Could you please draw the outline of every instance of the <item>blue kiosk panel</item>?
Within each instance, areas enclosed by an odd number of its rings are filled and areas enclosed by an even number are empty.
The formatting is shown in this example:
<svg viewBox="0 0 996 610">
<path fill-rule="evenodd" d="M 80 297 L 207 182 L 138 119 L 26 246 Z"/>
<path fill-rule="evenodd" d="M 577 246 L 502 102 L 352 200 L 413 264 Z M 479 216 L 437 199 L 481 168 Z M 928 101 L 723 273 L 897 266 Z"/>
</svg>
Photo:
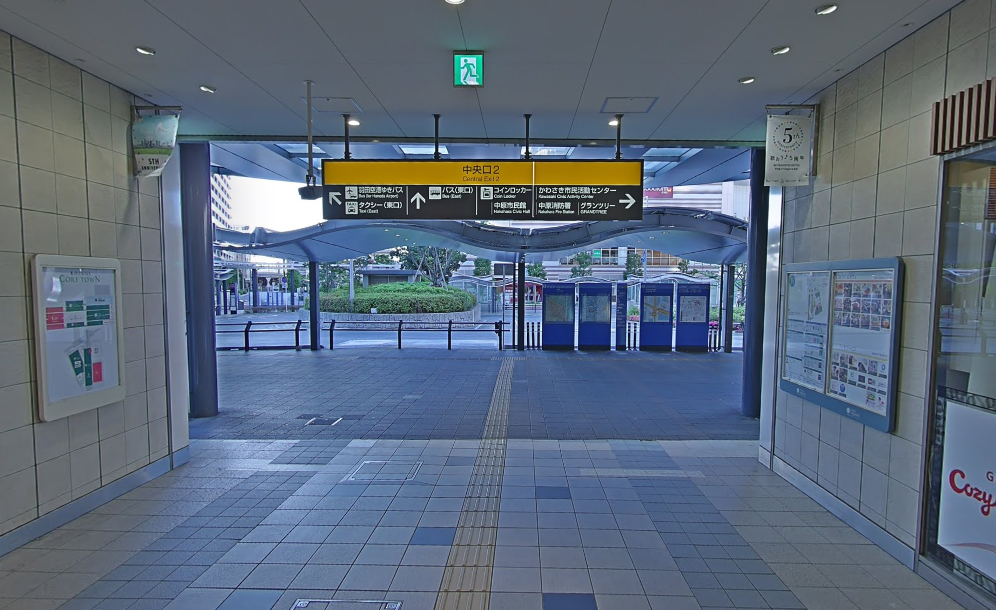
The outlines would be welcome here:
<svg viewBox="0 0 996 610">
<path fill-rule="evenodd" d="M 627 297 L 628 283 L 616 283 L 616 302 L 615 343 L 617 351 L 625 351 L 627 348 L 628 314 L 628 299 Z"/>
<path fill-rule="evenodd" d="M 611 283 L 578 283 L 579 301 L 578 348 L 582 350 L 609 350 L 611 346 L 611 307 L 612 287 Z"/>
<path fill-rule="evenodd" d="M 677 317 L 675 347 L 676 351 L 691 352 L 708 352 L 708 347 L 710 288 L 709 284 L 678 284 L 676 293 L 677 307 Z"/>
<path fill-rule="evenodd" d="M 568 350 L 573 351 L 575 346 L 575 291 L 576 285 L 572 283 L 544 283 L 542 309 L 543 318 L 542 325 L 542 350 Z"/>
<path fill-rule="evenodd" d="M 674 283 L 649 283 L 641 284 L 640 313 L 640 351 L 672 352 L 672 342 L 674 322 Z"/>
</svg>

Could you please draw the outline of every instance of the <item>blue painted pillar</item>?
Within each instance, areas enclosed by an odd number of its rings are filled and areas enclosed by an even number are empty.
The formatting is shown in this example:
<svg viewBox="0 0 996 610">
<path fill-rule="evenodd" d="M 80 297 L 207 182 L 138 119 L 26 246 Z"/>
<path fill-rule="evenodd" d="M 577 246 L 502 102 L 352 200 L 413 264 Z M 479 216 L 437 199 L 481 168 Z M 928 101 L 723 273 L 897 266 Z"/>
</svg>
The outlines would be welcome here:
<svg viewBox="0 0 996 610">
<path fill-rule="evenodd" d="M 770 189 L 764 186 L 765 168 L 765 150 L 761 148 L 751 149 L 750 186 L 751 194 L 747 249 L 746 303 L 743 346 L 742 416 L 759 418 L 761 413 L 761 384 L 763 351 L 765 282 L 768 215 Z"/>
<path fill-rule="evenodd" d="M 320 308 L 319 292 L 318 263 L 314 261 L 309 261 L 308 265 L 309 273 L 309 310 L 310 316 L 309 320 L 310 342 L 310 347 L 312 351 L 316 351 L 321 348 L 320 319 L 319 306 Z"/>
<path fill-rule="evenodd" d="M 215 318 L 212 309 L 215 287 L 213 276 L 213 232 L 210 195 L 210 144 L 205 143 L 183 143 L 179 145 L 180 160 L 182 220 L 187 306 L 188 369 L 190 390 L 190 417 L 205 417 L 218 415 L 218 396 L 215 327 Z M 218 294 L 218 307 L 222 304 Z"/>
</svg>

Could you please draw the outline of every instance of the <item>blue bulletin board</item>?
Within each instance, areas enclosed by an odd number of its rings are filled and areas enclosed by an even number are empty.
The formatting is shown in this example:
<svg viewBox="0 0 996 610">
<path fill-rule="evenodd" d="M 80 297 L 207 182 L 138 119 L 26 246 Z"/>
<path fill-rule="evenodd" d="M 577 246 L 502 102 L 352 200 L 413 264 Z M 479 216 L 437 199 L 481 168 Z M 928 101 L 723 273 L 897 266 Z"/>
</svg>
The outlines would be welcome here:
<svg viewBox="0 0 996 610">
<path fill-rule="evenodd" d="M 611 309 L 612 283 L 578 283 L 578 349 L 585 350 L 609 350 L 611 346 Z"/>
<path fill-rule="evenodd" d="M 615 343 L 617 351 L 625 351 L 627 348 L 628 314 L 628 301 L 627 296 L 628 292 L 628 284 L 624 282 L 616 284 L 616 304 Z"/>
<path fill-rule="evenodd" d="M 710 284 L 682 284 L 678 283 L 676 289 L 677 315 L 676 319 L 675 346 L 676 351 L 691 352 L 708 352 L 709 313 L 710 309 Z"/>
<path fill-rule="evenodd" d="M 674 285 L 670 282 L 665 283 L 646 283 L 640 285 L 640 351 L 672 352 L 673 343 L 672 339 L 674 324 Z"/>
<path fill-rule="evenodd" d="M 575 291 L 576 285 L 572 283 L 543 283 L 542 324 L 542 350 L 573 350 L 575 345 Z"/>
</svg>

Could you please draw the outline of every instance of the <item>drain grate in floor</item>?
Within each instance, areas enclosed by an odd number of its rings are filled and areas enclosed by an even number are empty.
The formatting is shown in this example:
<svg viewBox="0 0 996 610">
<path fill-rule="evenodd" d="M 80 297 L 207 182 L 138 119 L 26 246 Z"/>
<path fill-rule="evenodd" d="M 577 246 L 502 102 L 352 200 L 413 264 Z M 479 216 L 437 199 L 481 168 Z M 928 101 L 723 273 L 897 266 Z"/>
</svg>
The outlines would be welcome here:
<svg viewBox="0 0 996 610">
<path fill-rule="evenodd" d="M 334 426 L 341 422 L 344 419 L 341 417 L 334 419 L 328 418 L 314 417 L 305 423 L 306 426 Z"/>
<path fill-rule="evenodd" d="M 346 600 L 304 599 L 298 599 L 292 607 L 292 610 L 303 608 L 307 608 L 310 610 L 401 610 L 402 606 L 402 602 L 398 601 L 368 601 Z"/>
<path fill-rule="evenodd" d="M 422 465 L 423 461 L 387 460 L 385 461 L 363 461 L 346 476 L 341 482 L 404 482 L 414 479 Z"/>
</svg>

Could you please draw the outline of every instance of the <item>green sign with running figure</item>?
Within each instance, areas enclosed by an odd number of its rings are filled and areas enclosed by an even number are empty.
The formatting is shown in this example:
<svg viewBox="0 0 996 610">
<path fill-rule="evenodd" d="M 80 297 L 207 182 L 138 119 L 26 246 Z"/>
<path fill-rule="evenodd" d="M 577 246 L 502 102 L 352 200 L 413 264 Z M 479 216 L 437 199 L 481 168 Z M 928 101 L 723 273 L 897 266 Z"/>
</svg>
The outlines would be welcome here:
<svg viewBox="0 0 996 610">
<path fill-rule="evenodd" d="M 454 52 L 453 66 L 454 86 L 459 87 L 484 87 L 484 80 L 483 52 Z"/>
</svg>

